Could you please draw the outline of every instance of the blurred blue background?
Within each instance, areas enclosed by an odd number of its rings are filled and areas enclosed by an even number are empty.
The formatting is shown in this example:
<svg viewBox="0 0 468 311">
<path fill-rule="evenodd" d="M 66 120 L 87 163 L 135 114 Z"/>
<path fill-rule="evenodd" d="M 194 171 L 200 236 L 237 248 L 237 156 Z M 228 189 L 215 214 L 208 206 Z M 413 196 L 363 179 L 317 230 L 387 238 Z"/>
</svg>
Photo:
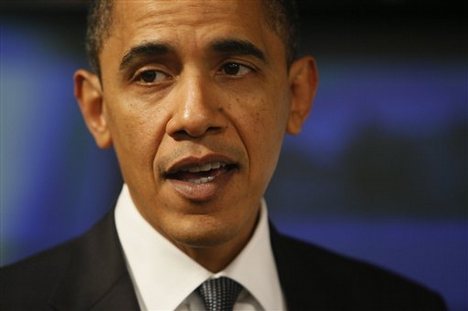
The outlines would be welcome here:
<svg viewBox="0 0 468 311">
<path fill-rule="evenodd" d="M 340 5 L 333 1 L 318 5 L 302 4 L 302 51 L 314 55 L 317 59 L 321 80 L 313 111 L 301 135 L 297 137 L 287 137 L 278 169 L 267 194 L 271 216 L 280 230 L 339 252 L 372 262 L 407 276 L 443 294 L 451 310 L 468 310 L 468 201 L 467 197 L 468 163 L 468 50 L 466 25 L 458 8 L 430 0 L 424 10 L 408 1 L 363 2 L 360 6 L 346 2 Z M 84 56 L 84 9 L 80 1 L 35 5 L 21 0 L 19 4 L 3 4 L 0 25 L 0 144 L 0 237 L 1 241 L 0 264 L 4 265 L 66 240 L 82 232 L 112 207 L 121 186 L 121 179 L 113 152 L 98 150 L 83 123 L 73 96 L 72 75 L 75 69 L 87 65 Z"/>
</svg>

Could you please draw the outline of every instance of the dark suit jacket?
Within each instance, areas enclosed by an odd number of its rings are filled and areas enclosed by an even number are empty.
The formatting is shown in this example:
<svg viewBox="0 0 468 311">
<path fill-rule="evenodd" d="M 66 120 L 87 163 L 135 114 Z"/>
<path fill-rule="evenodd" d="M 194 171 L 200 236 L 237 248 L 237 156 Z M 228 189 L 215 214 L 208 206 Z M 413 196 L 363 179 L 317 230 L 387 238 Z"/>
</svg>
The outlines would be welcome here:
<svg viewBox="0 0 468 311">
<path fill-rule="evenodd" d="M 106 217 L 83 236 L 50 250 L 10 266 L 2 268 L 0 273 L 1 291 L 0 310 L 138 310 L 138 304 L 129 275 L 115 227 L 113 213 L 109 213 Z M 271 233 L 271 241 L 279 273 L 280 280 L 289 310 L 417 310 L 445 310 L 445 306 L 440 296 L 422 287 L 395 275 L 370 265 L 346 258 L 325 250 L 281 235 L 272 226 Z"/>
</svg>

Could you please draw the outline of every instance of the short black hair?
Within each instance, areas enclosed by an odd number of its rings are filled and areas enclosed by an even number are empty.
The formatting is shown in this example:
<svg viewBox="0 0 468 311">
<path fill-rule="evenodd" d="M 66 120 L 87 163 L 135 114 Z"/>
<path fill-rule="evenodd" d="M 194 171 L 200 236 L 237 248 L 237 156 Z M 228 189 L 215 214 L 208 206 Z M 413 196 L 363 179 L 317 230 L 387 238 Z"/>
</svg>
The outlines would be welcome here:
<svg viewBox="0 0 468 311">
<path fill-rule="evenodd" d="M 285 46 L 288 67 L 296 57 L 298 45 L 298 39 L 299 21 L 296 3 L 294 0 L 262 0 L 265 10 L 267 24 L 279 35 Z M 99 55 L 102 49 L 103 43 L 109 36 L 113 18 L 113 0 L 91 0 L 89 5 L 87 21 L 87 28 L 85 45 L 88 59 L 91 68 L 95 73 L 100 74 Z"/>
</svg>

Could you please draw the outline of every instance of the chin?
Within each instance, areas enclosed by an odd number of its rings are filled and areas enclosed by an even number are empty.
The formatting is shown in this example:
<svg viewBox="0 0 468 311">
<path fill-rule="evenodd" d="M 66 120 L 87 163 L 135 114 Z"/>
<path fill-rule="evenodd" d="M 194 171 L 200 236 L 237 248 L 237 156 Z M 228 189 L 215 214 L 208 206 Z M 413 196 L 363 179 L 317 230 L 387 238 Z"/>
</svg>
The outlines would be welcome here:
<svg viewBox="0 0 468 311">
<path fill-rule="evenodd" d="M 172 228 L 171 236 L 176 242 L 192 248 L 204 248 L 220 246 L 235 239 L 240 229 L 230 221 L 224 221 L 217 219 L 213 219 L 213 217 L 197 216 L 196 219 L 192 219 L 177 223 L 176 227 Z"/>
</svg>

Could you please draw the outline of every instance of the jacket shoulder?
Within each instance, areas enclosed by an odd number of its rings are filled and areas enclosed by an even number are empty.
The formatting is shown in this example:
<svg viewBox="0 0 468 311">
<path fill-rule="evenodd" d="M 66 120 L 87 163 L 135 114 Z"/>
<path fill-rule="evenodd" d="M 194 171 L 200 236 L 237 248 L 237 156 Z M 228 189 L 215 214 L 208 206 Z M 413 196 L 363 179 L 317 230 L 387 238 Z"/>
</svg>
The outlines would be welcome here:
<svg viewBox="0 0 468 311">
<path fill-rule="evenodd" d="M 327 309 L 342 310 L 446 310 L 444 302 L 440 295 L 417 283 L 392 272 L 368 263 L 341 255 L 329 250 L 286 236 L 274 232 L 272 240 L 273 247 L 277 261 L 281 281 L 285 286 L 286 296 L 295 296 L 298 291 L 303 297 L 310 297 L 315 294 L 318 300 L 317 306 Z"/>
<path fill-rule="evenodd" d="M 111 211 L 104 216 L 100 221 L 78 238 L 59 246 L 9 266 L 0 269 L 0 310 L 43 310 L 50 307 L 56 310 L 88 310 L 92 309 L 101 310 L 134 310 L 138 308 L 138 304 L 127 269 L 116 231 L 113 212 Z"/>
<path fill-rule="evenodd" d="M 9 310 L 9 306 L 15 306 L 23 308 L 37 308 L 38 305 L 46 305 L 53 292 L 58 281 L 65 271 L 70 262 L 73 245 L 77 240 L 73 240 L 10 265 L 0 268 L 0 278 L 1 290 L 0 309 L 5 310 Z"/>
</svg>

